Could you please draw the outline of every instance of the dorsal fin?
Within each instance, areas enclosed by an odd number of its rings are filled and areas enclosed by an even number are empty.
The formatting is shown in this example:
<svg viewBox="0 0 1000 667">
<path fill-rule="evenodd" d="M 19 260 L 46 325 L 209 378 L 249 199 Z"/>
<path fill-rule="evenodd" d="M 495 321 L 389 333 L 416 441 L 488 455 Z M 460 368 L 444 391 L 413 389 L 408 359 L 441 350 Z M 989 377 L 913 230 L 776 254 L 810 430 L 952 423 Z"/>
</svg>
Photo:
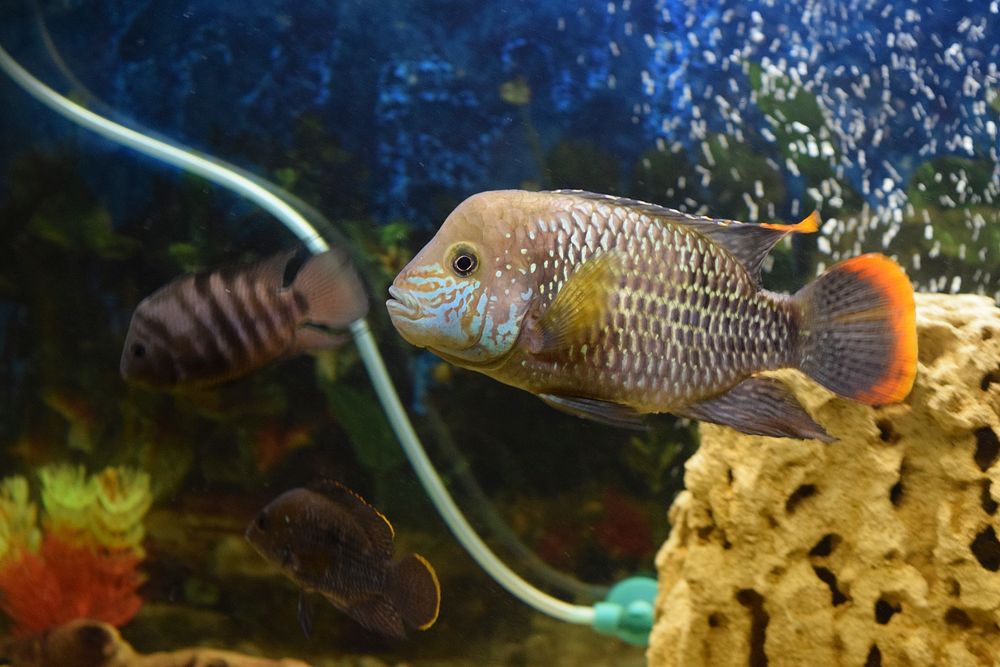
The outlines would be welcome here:
<svg viewBox="0 0 1000 667">
<path fill-rule="evenodd" d="M 307 488 L 322 495 L 331 501 L 347 509 L 355 516 L 377 551 L 390 557 L 394 549 L 394 528 L 385 516 L 355 492 L 337 481 L 328 479 L 320 479 L 309 484 Z"/>
<path fill-rule="evenodd" d="M 684 226 L 694 230 L 726 249 L 742 264 L 754 281 L 759 283 L 761 264 L 777 242 L 790 232 L 811 233 L 818 231 L 820 217 L 815 211 L 800 222 L 792 225 L 771 223 L 755 224 L 692 215 L 658 205 L 631 199 L 576 190 L 557 190 L 556 193 L 569 195 L 614 206 L 624 206 L 669 223 Z"/>
<path fill-rule="evenodd" d="M 744 267 L 755 282 L 759 283 L 761 266 L 764 260 L 776 244 L 790 232 L 811 233 L 818 231 L 819 214 L 815 211 L 800 222 L 792 225 L 772 223 L 755 224 L 730 221 L 704 221 L 682 222 L 728 250 Z"/>
</svg>

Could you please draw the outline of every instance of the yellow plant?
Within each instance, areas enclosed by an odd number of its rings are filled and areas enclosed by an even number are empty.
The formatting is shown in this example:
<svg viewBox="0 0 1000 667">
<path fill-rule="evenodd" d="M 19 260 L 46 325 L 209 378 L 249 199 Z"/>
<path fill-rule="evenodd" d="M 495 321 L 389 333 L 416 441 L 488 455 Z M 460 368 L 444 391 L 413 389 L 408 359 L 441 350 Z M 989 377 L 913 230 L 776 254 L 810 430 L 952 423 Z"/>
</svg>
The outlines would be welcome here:
<svg viewBox="0 0 1000 667">
<path fill-rule="evenodd" d="M 143 518 L 150 507 L 152 500 L 149 475 L 145 472 L 123 467 L 109 467 L 93 478 L 96 482 L 96 505 L 91 526 L 91 530 L 99 543 L 111 548 L 122 549 L 126 548 L 141 551 L 141 545 L 144 535 Z"/>
<path fill-rule="evenodd" d="M 46 526 L 48 530 L 62 532 L 110 549 L 119 550 L 131 550 L 141 555 L 144 530 L 142 520 L 152 502 L 149 475 L 143 472 L 124 467 L 109 467 L 97 475 L 87 475 L 83 467 L 63 464 L 45 467 L 39 471 L 42 485 L 42 501 L 47 515 Z"/>
<path fill-rule="evenodd" d="M 29 500 L 29 489 L 27 480 L 21 476 L 14 476 L 0 480 L 0 561 L 23 550 L 37 551 L 42 536 L 37 526 L 37 509 L 35 504 Z"/>
<path fill-rule="evenodd" d="M 90 520 L 90 513 L 96 498 L 96 485 L 93 478 L 87 475 L 83 466 L 74 466 L 70 464 L 56 464 L 41 468 L 38 472 L 41 483 L 41 500 L 46 513 L 46 527 L 51 530 L 73 533 L 86 533 Z"/>
</svg>

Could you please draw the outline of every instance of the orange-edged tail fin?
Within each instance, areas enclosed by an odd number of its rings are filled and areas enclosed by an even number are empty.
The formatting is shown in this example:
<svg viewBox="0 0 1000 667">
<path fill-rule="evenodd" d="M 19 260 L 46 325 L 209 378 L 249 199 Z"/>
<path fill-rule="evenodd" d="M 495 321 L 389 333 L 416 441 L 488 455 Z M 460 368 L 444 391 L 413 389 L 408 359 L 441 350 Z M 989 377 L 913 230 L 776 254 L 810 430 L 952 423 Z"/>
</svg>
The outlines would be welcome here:
<svg viewBox="0 0 1000 667">
<path fill-rule="evenodd" d="M 821 220 L 818 211 L 814 211 L 798 223 L 794 224 L 762 223 L 760 226 L 764 228 L 785 232 L 810 233 L 814 233 L 818 231 Z"/>
<path fill-rule="evenodd" d="M 802 312 L 800 369 L 834 392 L 871 405 L 882 405 L 901 401 L 909 394 L 916 374 L 917 345 L 913 288 L 906 274 L 898 264 L 884 255 L 872 253 L 839 262 L 794 296 Z"/>
</svg>

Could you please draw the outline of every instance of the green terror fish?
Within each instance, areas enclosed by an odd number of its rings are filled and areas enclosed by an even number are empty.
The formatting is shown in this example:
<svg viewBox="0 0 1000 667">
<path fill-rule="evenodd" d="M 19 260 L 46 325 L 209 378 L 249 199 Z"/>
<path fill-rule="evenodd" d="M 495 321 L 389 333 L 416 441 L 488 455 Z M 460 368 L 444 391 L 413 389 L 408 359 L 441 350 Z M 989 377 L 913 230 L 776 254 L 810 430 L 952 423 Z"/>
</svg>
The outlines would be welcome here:
<svg viewBox="0 0 1000 667">
<path fill-rule="evenodd" d="M 393 280 L 387 307 L 394 326 L 409 343 L 431 350 L 446 360 L 534 393 L 557 409 L 613 425 L 639 427 L 643 413 L 667 412 L 729 426 L 746 433 L 832 441 L 781 382 L 758 373 L 786 367 L 798 368 L 830 390 L 868 405 L 901 401 L 909 393 L 916 373 L 915 311 L 912 286 L 900 266 L 883 255 L 869 254 L 842 261 L 792 296 L 766 291 L 760 284 L 760 266 L 772 247 L 789 232 L 816 232 L 819 218 L 815 213 L 796 225 L 751 224 L 693 216 L 647 203 L 578 191 L 494 191 L 473 195 L 452 212 L 435 236 Z"/>
<path fill-rule="evenodd" d="M 304 589 L 299 605 L 299 617 L 305 634 L 311 634 L 311 615 L 305 599 L 305 593 L 318 593 L 367 629 L 395 639 L 406 638 L 406 629 L 426 630 L 436 622 L 440 604 L 440 588 L 434 568 L 421 555 L 413 554 L 393 561 L 394 531 L 388 519 L 347 487 L 333 481 L 324 481 L 307 488 L 297 488 L 282 494 L 265 507 L 248 526 L 245 537 L 261 555 Z"/>
</svg>

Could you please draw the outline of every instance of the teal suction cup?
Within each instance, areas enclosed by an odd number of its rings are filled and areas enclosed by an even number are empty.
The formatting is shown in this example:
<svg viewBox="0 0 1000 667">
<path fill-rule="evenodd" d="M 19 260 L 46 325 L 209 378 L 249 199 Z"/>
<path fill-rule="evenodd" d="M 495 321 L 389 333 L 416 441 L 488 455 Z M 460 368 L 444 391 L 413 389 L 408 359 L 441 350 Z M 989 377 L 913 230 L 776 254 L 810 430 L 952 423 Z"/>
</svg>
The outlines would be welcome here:
<svg viewBox="0 0 1000 667">
<path fill-rule="evenodd" d="M 613 635 L 630 644 L 640 646 L 646 646 L 653 623 L 657 585 L 656 580 L 649 577 L 635 576 L 624 580 L 612 587 L 606 600 L 594 605 L 594 616 L 592 624 L 595 630 L 601 633 Z"/>
</svg>

